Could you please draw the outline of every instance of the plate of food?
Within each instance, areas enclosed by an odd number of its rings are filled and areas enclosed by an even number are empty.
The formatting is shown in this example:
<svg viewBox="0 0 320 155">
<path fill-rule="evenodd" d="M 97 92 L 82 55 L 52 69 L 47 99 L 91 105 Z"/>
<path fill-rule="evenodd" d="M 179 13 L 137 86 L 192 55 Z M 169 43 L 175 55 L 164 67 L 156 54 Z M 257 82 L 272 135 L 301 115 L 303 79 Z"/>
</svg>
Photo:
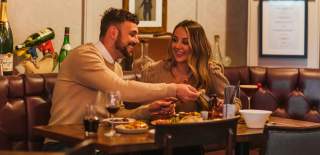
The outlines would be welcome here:
<svg viewBox="0 0 320 155">
<path fill-rule="evenodd" d="M 120 117 L 116 117 L 114 118 L 107 118 L 102 120 L 102 122 L 107 122 L 105 123 L 111 124 L 111 123 L 115 125 L 126 124 L 130 123 L 135 121 L 136 120 L 132 118 Z"/>
<path fill-rule="evenodd" d="M 200 114 L 201 113 L 195 112 L 181 112 L 174 116 L 168 119 L 159 119 L 151 121 L 151 124 L 154 125 L 169 124 L 184 123 L 201 122 L 203 121 L 203 119 Z"/>
<path fill-rule="evenodd" d="M 115 126 L 116 131 L 120 133 L 134 134 L 147 132 L 149 127 L 148 126 L 145 122 L 139 121 L 135 121 L 127 124 L 122 124 Z"/>
</svg>

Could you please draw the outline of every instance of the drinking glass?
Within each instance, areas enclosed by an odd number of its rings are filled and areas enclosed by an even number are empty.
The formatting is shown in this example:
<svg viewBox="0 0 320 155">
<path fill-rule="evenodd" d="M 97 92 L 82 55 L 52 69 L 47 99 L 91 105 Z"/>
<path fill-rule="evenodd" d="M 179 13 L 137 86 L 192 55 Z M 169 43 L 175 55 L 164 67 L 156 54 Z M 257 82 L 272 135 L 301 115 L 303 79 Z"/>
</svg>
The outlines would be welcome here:
<svg viewBox="0 0 320 155">
<path fill-rule="evenodd" d="M 236 95 L 236 87 L 233 85 L 227 85 L 224 90 L 224 100 L 223 113 L 223 117 L 226 118 L 230 118 L 235 116 L 236 111 L 236 107 L 234 103 L 234 102 Z"/>
<path fill-rule="evenodd" d="M 96 114 L 95 108 L 93 104 L 87 104 L 86 106 L 84 120 L 83 118 L 83 123 L 85 131 L 85 136 L 88 137 L 92 137 L 96 136 L 98 130 L 99 124 L 99 118 Z"/>
<path fill-rule="evenodd" d="M 243 90 L 247 96 L 248 100 L 248 109 L 251 109 L 251 100 L 253 96 L 256 92 L 258 90 L 258 86 L 256 85 L 240 85 L 241 90 Z"/>
<path fill-rule="evenodd" d="M 140 42 L 141 44 L 141 54 L 140 58 L 137 59 L 133 61 L 132 66 L 132 70 L 136 73 L 140 73 L 143 69 L 143 68 L 147 66 L 153 62 L 155 61 L 148 56 L 149 44 L 147 41 L 142 39 Z"/>
<path fill-rule="evenodd" d="M 110 93 L 109 91 L 106 95 L 107 100 L 106 101 L 106 109 L 109 113 L 110 115 L 109 119 L 110 118 L 111 130 L 105 134 L 107 135 L 105 136 L 113 136 L 115 133 L 114 126 L 114 122 L 112 121 L 112 117 L 113 119 L 115 113 L 117 113 L 121 106 L 121 96 L 119 91 L 111 91 Z"/>
</svg>

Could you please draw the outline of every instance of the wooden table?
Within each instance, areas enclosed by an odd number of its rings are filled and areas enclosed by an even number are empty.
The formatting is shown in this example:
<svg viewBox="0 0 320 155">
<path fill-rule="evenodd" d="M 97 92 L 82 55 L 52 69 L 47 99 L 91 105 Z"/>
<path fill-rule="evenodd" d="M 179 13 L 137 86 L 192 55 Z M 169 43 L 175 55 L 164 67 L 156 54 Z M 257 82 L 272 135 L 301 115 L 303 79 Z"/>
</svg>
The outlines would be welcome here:
<svg viewBox="0 0 320 155">
<path fill-rule="evenodd" d="M 100 127 L 98 131 L 98 135 L 96 138 L 97 142 L 96 143 L 97 148 L 104 151 L 109 154 L 130 152 L 151 150 L 158 149 L 158 147 L 155 143 L 154 139 L 154 135 L 148 132 L 143 134 L 121 134 L 117 136 L 113 136 L 112 138 L 103 136 L 107 129 L 106 127 Z M 74 144 L 78 143 L 86 138 L 84 135 L 84 130 L 82 125 L 56 125 L 54 126 L 40 126 L 34 127 L 33 133 L 46 137 L 58 140 L 64 142 Z M 258 138 L 263 136 L 263 129 L 251 129 L 247 128 L 245 124 L 239 123 L 237 130 L 237 144 L 245 144 L 241 154 L 248 154 L 249 149 L 247 145 Z M 270 117 L 269 122 L 274 125 L 294 127 L 309 127 L 320 126 L 320 123 L 316 123 L 296 120 L 277 117 Z"/>
</svg>

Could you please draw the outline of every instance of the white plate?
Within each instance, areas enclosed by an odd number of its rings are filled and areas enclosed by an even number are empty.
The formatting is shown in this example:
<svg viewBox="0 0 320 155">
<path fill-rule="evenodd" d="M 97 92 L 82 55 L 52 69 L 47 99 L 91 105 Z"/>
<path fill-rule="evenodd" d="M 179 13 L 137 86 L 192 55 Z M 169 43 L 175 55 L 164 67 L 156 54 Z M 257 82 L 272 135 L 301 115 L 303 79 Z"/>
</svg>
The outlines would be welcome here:
<svg viewBox="0 0 320 155">
<path fill-rule="evenodd" d="M 130 123 L 135 121 L 135 119 L 131 118 L 125 118 L 118 117 L 114 118 L 107 118 L 102 120 L 102 122 L 106 122 L 110 124 L 113 123 L 115 125 L 125 124 Z"/>
<path fill-rule="evenodd" d="M 125 125 L 121 124 L 123 125 L 117 125 L 115 128 L 117 132 L 122 133 L 134 134 L 143 133 L 148 131 L 148 127 L 144 128 L 129 129 L 125 128 Z"/>
</svg>

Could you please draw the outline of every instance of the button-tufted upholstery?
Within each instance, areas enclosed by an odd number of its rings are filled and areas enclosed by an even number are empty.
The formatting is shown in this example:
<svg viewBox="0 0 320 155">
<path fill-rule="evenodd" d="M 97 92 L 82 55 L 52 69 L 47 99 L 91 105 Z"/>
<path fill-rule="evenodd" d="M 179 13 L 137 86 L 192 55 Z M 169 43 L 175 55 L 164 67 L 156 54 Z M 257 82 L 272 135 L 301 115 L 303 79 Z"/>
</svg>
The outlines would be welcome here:
<svg viewBox="0 0 320 155">
<path fill-rule="evenodd" d="M 278 116 L 309 121 L 320 122 L 320 83 L 320 69 L 281 68 L 249 67 L 225 67 L 225 76 L 229 79 L 230 83 L 235 85 L 240 80 L 240 84 L 254 84 L 261 83 L 263 87 L 254 95 L 250 106 L 255 109 L 264 109 L 273 111 L 273 116 Z M 247 108 L 247 101 L 242 91 L 241 99 L 243 103 L 243 107 Z"/>
<path fill-rule="evenodd" d="M 0 150 L 40 150 L 42 147 L 43 137 L 35 136 L 32 132 L 32 127 L 36 125 L 43 125 L 47 124 L 50 117 L 50 113 L 51 101 L 53 90 L 57 75 L 58 74 L 54 73 L 49 74 L 37 74 L 13 76 L 1 77 L 0 75 Z M 126 79 L 136 79 L 135 75 L 130 74 L 123 77 Z"/>
<path fill-rule="evenodd" d="M 34 125 L 47 124 L 50 115 L 49 112 L 51 104 L 50 100 L 56 76 L 56 74 L 44 74 L 42 75 L 22 75 L 16 76 L 0 77 L 0 149 L 4 149 L 9 150 L 13 149 L 18 150 L 37 150 L 41 148 L 42 138 L 32 135 L 32 128 Z"/>
</svg>

